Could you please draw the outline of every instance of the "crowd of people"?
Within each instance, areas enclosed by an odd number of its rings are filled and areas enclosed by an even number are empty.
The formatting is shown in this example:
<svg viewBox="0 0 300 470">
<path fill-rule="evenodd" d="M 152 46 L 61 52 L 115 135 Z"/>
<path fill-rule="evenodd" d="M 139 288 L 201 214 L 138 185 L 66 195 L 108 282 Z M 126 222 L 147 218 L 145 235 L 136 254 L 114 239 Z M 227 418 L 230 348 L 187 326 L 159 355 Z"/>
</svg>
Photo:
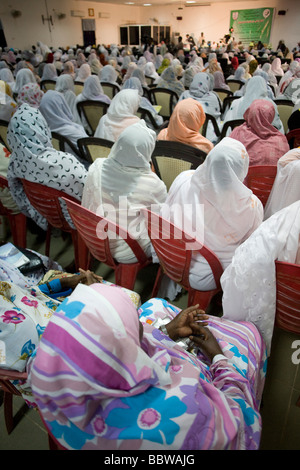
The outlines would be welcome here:
<svg viewBox="0 0 300 470">
<path fill-rule="evenodd" d="M 21 178 L 63 191 L 92 212 L 125 221 L 119 201 L 126 199 L 126 230 L 135 237 L 147 256 L 158 263 L 140 209 L 154 205 L 161 215 L 182 229 L 188 227 L 195 232 L 200 226 L 199 240 L 218 257 L 222 266 L 223 316 L 207 315 L 198 305 L 181 310 L 171 303 L 182 288 L 167 278 L 159 298 L 149 299 L 141 305 L 139 294 L 109 283 L 89 271 L 70 276 L 55 261 L 42 257 L 46 272 L 28 277 L 0 258 L 0 342 L 6 343 L 7 357 L 5 368 L 28 372 L 28 381 L 17 385 L 29 406 L 38 407 L 48 429 L 64 449 L 158 449 L 188 450 L 207 449 L 259 449 L 262 426 L 260 408 L 274 324 L 274 265 L 276 258 L 299 264 L 300 208 L 298 179 L 300 148 L 291 148 L 275 102 L 277 98 L 293 101 L 287 131 L 300 128 L 300 51 L 297 45 L 289 62 L 282 60 L 286 52 L 281 43 L 275 52 L 263 44 L 254 44 L 244 50 L 234 41 L 224 44 L 206 43 L 202 36 L 199 46 L 191 34 L 172 47 L 164 41 L 157 47 L 150 44 L 138 49 L 114 46 L 51 48 L 40 42 L 30 50 L 18 51 L 6 48 L 0 54 L 0 119 L 8 122 L 7 147 L 3 141 L 0 148 L 0 173 L 7 178 L 9 187 L 0 191 L 0 201 L 6 207 L 23 213 L 45 231 L 48 223 L 32 205 L 23 189 Z M 168 190 L 151 165 L 151 156 L 158 140 L 183 142 L 202 151 L 207 156 L 196 170 L 184 171 L 177 176 Z M 74 152 L 78 139 L 91 135 L 89 124 L 78 111 L 77 103 L 96 99 L 109 105 L 107 111 L 100 119 L 94 137 L 110 140 L 112 145 L 109 157 L 96 159 L 92 165 Z M 277 165 L 277 175 L 266 207 L 247 186 L 248 168 L 254 165 Z M 210 266 L 200 254 L 194 254 L 190 271 L 190 284 L 194 289 L 209 290 L 216 288 Z M 177 96 L 170 119 L 165 122 L 146 91 L 152 86 L 173 90 Z M 134 253 L 123 240 L 108 234 L 114 259 L 120 263 L 136 263 Z M 225 111 L 216 89 L 229 90 L 229 79 L 239 80 L 241 85 L 229 107 Z M 52 142 L 52 132 L 66 136 L 73 145 L 64 152 L 56 150 Z M 234 119 L 243 119 L 243 123 L 220 139 L 223 124 Z M 200 132 L 208 115 L 214 116 L 219 132 L 209 123 L 205 136 Z M 138 117 L 138 108 L 148 109 L 156 124 Z M 106 82 L 116 86 L 116 94 L 111 98 L 103 91 Z M 46 79 L 54 82 L 54 89 L 46 90 L 43 85 Z M 66 205 L 61 202 L 66 219 L 73 227 Z M 77 82 L 83 85 L 80 93 L 75 92 Z"/>
</svg>

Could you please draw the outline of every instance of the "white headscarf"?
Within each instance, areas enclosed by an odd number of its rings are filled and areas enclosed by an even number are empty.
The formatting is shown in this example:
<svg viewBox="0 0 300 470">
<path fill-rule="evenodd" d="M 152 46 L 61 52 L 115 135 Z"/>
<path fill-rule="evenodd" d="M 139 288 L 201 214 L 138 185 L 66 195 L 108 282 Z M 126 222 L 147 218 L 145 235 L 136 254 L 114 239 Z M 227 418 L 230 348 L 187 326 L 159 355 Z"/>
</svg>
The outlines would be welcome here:
<svg viewBox="0 0 300 470">
<path fill-rule="evenodd" d="M 169 191 L 166 204 L 171 210 L 171 216 L 168 208 L 163 208 L 162 216 L 167 218 L 180 228 L 188 227 L 194 232 L 190 235 L 196 235 L 197 239 L 216 254 L 224 268 L 228 266 L 235 250 L 257 227 L 263 220 L 263 205 L 243 183 L 244 179 L 247 174 L 249 163 L 249 156 L 243 144 L 228 137 L 226 137 L 210 151 L 205 160 L 197 169 L 181 173 L 174 181 Z M 206 289 L 214 288 L 214 280 L 210 269 L 206 261 L 200 255 L 196 255 L 190 273 L 190 281 L 192 286 L 196 288 L 204 285 Z"/>
<path fill-rule="evenodd" d="M 51 80 L 56 81 L 58 77 L 57 72 L 57 70 L 54 64 L 52 63 L 45 64 L 45 65 L 43 69 L 43 73 L 41 79 L 41 81 L 46 80 Z"/>
<path fill-rule="evenodd" d="M 91 75 L 91 69 L 89 64 L 85 63 L 80 66 L 81 67 L 77 70 L 77 74 L 75 80 L 76 81 L 78 81 L 84 83 L 87 78 Z"/>
<path fill-rule="evenodd" d="M 249 321 L 255 324 L 263 337 L 270 354 L 276 307 L 276 283 L 275 260 L 295 263 L 299 246 L 300 224 L 300 200 L 279 211 L 263 222 L 249 238 L 235 251 L 232 262 L 222 275 L 221 282 L 223 293 L 223 318 L 235 321 Z"/>
<path fill-rule="evenodd" d="M 12 91 L 16 94 L 18 94 L 23 86 L 28 83 L 36 83 L 36 80 L 33 73 L 30 69 L 26 68 L 25 68 L 18 70 L 16 77 L 15 84 Z"/>
<path fill-rule="evenodd" d="M 116 81 L 118 76 L 118 73 L 115 68 L 111 65 L 106 65 L 99 71 L 98 76 L 101 82 L 106 82 L 118 85 Z"/>
<path fill-rule="evenodd" d="M 62 135 L 66 137 L 76 146 L 77 144 L 77 140 L 84 137 L 88 137 L 82 126 L 73 122 L 73 115 L 62 94 L 54 90 L 48 90 L 43 97 L 40 104 L 40 110 L 46 120 L 51 131 Z"/>
<path fill-rule="evenodd" d="M 134 234 L 145 251 L 150 255 L 150 241 L 148 237 L 143 217 L 136 212 L 142 205 L 147 207 L 153 204 L 160 204 L 164 202 L 167 194 L 165 185 L 150 168 L 151 157 L 156 141 L 156 133 L 148 128 L 142 120 L 124 129 L 113 146 L 107 159 L 98 159 L 90 166 L 83 194 L 82 205 L 92 211 L 102 215 L 107 211 L 107 207 L 114 207 L 117 213 L 109 213 L 107 218 L 124 217 L 118 221 L 123 227 L 125 221 L 124 216 L 128 210 L 127 225 L 129 233 Z M 117 260 L 125 262 L 135 262 L 136 260 L 130 248 L 119 240 L 114 240 L 109 244 Z M 127 197 L 124 213 L 118 213 L 120 197 Z"/>
<path fill-rule="evenodd" d="M 19 178 L 24 178 L 29 181 L 36 182 L 62 191 L 76 198 L 80 201 L 81 199 L 86 172 L 85 168 L 71 155 L 67 153 L 57 151 L 53 148 L 51 140 L 51 132 L 45 120 L 39 110 L 23 103 L 17 110 L 11 119 L 9 124 L 7 136 L 10 147 L 12 151 L 8 168 L 7 177 L 11 194 L 22 212 L 34 220 L 42 229 L 46 230 L 47 226 L 47 222 L 32 206 L 25 194 Z M 66 211 L 66 219 L 70 222 L 71 220 Z"/>
<path fill-rule="evenodd" d="M 70 109 L 73 115 L 74 115 L 74 109 L 76 98 L 74 83 L 74 81 L 71 75 L 67 74 L 61 74 L 57 79 L 55 89 L 56 91 L 61 93 L 64 97 L 66 102 Z"/>
<path fill-rule="evenodd" d="M 275 180 L 265 208 L 265 214 L 264 218 L 266 219 L 273 215 L 276 212 L 300 199 L 300 148 L 296 148 L 289 151 L 277 161 L 277 172 Z"/>
<path fill-rule="evenodd" d="M 112 100 L 107 112 L 100 120 L 94 135 L 96 137 L 103 138 L 115 142 L 123 130 L 127 127 L 139 121 L 139 119 L 135 114 L 139 107 L 141 98 L 139 95 L 138 90 L 128 89 L 124 89 L 117 93 Z"/>
<path fill-rule="evenodd" d="M 272 62 L 271 66 L 271 70 L 272 70 L 275 76 L 283 76 L 284 74 L 283 70 L 281 66 L 281 62 L 280 58 L 275 58 Z"/>
</svg>

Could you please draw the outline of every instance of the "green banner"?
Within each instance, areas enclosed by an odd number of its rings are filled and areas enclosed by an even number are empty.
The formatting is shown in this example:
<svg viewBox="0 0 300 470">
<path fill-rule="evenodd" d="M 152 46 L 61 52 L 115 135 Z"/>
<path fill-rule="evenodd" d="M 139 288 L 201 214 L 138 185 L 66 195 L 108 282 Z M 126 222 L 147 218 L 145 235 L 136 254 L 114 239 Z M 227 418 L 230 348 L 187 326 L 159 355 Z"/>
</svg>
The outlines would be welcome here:
<svg viewBox="0 0 300 470">
<path fill-rule="evenodd" d="M 231 35 L 236 41 L 241 41 L 244 46 L 248 46 L 250 42 L 255 42 L 260 41 L 263 43 L 269 43 L 274 12 L 274 8 L 258 8 L 256 9 L 232 10 L 230 14 L 230 27 L 234 30 Z"/>
</svg>

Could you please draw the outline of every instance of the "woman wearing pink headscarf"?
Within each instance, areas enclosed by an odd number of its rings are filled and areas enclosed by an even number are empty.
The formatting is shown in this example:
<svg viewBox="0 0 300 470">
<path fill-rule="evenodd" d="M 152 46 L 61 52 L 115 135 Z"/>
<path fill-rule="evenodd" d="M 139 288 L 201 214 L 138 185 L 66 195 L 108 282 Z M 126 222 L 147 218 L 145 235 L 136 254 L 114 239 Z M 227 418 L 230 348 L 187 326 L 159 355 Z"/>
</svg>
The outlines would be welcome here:
<svg viewBox="0 0 300 470">
<path fill-rule="evenodd" d="M 285 154 L 289 150 L 289 146 L 286 137 L 272 125 L 275 114 L 275 109 L 272 102 L 264 99 L 253 100 L 251 105 L 248 107 L 243 116 L 246 122 L 234 129 L 230 135 L 230 137 L 243 143 L 246 148 L 249 155 L 249 166 L 256 165 L 276 165 L 279 158 Z"/>
<path fill-rule="evenodd" d="M 207 153 L 213 148 L 213 144 L 207 139 L 201 135 L 199 131 L 205 122 L 206 116 L 201 104 L 197 101 L 191 98 L 188 98 L 177 103 L 171 116 L 168 127 L 162 130 L 158 135 L 157 140 L 163 140 L 176 141 L 193 146 Z"/>
</svg>

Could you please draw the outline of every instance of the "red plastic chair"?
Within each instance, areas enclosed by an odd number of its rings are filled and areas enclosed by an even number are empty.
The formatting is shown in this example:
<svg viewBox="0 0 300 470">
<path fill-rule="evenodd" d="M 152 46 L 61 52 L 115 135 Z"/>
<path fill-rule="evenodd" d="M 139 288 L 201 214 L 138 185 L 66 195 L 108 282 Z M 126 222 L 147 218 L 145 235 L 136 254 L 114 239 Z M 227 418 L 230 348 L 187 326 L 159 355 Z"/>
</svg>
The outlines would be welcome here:
<svg viewBox="0 0 300 470">
<path fill-rule="evenodd" d="M 84 261 L 87 255 L 86 247 L 75 229 L 72 229 L 66 220 L 63 214 L 60 203 L 60 199 L 66 200 L 66 198 L 78 202 L 76 199 L 63 192 L 41 184 L 28 181 L 24 179 L 21 179 L 26 195 L 34 208 L 43 216 L 47 219 L 48 225 L 45 253 L 48 257 L 50 252 L 51 231 L 52 227 L 57 228 L 63 231 L 71 234 L 73 243 L 75 258 L 76 270 L 81 266 L 81 261 Z"/>
<path fill-rule="evenodd" d="M 114 269 L 116 284 L 128 289 L 133 290 L 137 274 L 143 268 L 150 264 L 152 260 L 148 258 L 139 244 L 135 239 L 131 238 L 128 232 L 113 222 L 92 212 L 76 203 L 66 199 L 64 199 L 67 205 L 69 213 L 78 232 L 85 243 L 92 256 L 99 261 L 104 263 Z M 128 264 L 118 263 L 113 257 L 110 250 L 109 240 L 106 234 L 108 230 L 112 231 L 122 238 L 132 250 L 138 261 L 136 263 Z M 87 257 L 84 269 L 89 267 L 90 261 Z"/>
<path fill-rule="evenodd" d="M 277 173 L 277 165 L 255 165 L 253 166 L 249 166 L 247 177 L 245 179 L 244 183 L 248 188 L 252 190 L 255 195 L 260 199 L 264 207 L 266 204 L 273 186 L 274 181 Z"/>
<path fill-rule="evenodd" d="M 21 396 L 21 394 L 11 382 L 11 381 L 16 380 L 27 380 L 27 373 L 8 370 L 0 368 L 0 388 L 4 393 L 3 400 L 4 398 L 4 415 L 7 432 L 9 434 L 12 432 L 15 426 L 13 412 L 13 395 Z"/>
<path fill-rule="evenodd" d="M 160 266 L 152 293 L 152 297 L 156 297 L 163 274 L 165 274 L 171 279 L 188 291 L 188 307 L 197 304 L 205 311 L 214 295 L 221 291 L 220 278 L 223 272 L 222 266 L 216 255 L 210 250 L 195 239 L 174 225 L 157 214 L 147 209 L 143 210 L 144 215 L 147 219 L 148 233 L 155 251 L 160 261 Z M 205 291 L 201 291 L 194 289 L 190 286 L 189 279 L 190 265 L 192 258 L 197 253 L 201 254 L 207 261 L 211 267 L 216 285 L 215 290 Z M 193 250 L 189 249 L 188 244 L 194 244 Z"/>
<path fill-rule="evenodd" d="M 275 325 L 282 330 L 300 335 L 300 265 L 279 261 L 275 261 L 276 273 L 276 304 Z M 300 407 L 300 395 L 296 405 Z"/>
<path fill-rule="evenodd" d="M 289 131 L 286 135 L 287 140 L 291 149 L 296 148 L 300 146 L 300 129 L 296 129 Z"/>
<path fill-rule="evenodd" d="M 26 241 L 27 221 L 26 216 L 22 213 L 14 214 L 0 202 L 0 215 L 8 218 L 10 228 L 13 240 L 13 243 L 17 246 L 21 248 L 26 248 Z M 0 175 L 0 188 L 8 188 L 8 182 L 6 178 Z"/>
</svg>

